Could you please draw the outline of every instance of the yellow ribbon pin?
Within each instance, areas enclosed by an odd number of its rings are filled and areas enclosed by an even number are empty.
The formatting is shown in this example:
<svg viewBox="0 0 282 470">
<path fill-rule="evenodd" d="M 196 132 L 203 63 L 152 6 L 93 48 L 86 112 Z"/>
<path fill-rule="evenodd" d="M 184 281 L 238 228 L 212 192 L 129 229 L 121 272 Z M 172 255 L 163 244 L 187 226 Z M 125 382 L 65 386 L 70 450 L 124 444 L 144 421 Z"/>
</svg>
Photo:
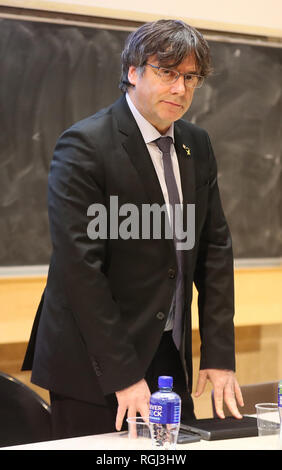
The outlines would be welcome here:
<svg viewBox="0 0 282 470">
<path fill-rule="evenodd" d="M 191 156 L 191 153 L 190 148 L 183 144 L 183 148 L 184 148 L 187 154 L 187 156 Z"/>
</svg>

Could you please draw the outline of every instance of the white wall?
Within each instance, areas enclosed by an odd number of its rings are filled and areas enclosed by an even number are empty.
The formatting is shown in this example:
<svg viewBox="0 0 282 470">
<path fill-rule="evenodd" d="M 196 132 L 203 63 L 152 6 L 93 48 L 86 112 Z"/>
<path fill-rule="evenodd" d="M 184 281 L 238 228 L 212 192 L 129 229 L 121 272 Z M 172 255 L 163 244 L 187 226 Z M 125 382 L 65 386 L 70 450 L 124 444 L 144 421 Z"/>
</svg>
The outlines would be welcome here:
<svg viewBox="0 0 282 470">
<path fill-rule="evenodd" d="M 144 0 L 137 2 L 130 0 L 62 0 L 58 1 L 52 0 L 10 0 L 0 2 L 0 5 L 17 6 L 28 8 L 73 12 L 96 16 L 102 16 L 143 21 L 147 21 L 165 17 L 181 18 L 195 26 L 203 28 L 260 35 L 282 37 L 282 0 L 202 0 L 198 1 L 180 0 Z"/>
</svg>

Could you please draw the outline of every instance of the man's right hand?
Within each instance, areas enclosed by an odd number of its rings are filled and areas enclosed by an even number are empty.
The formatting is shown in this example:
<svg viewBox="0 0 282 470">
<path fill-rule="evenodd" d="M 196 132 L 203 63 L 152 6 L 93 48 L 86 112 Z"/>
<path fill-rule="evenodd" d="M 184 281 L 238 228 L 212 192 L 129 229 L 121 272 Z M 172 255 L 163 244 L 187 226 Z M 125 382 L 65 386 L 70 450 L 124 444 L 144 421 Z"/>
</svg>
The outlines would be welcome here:
<svg viewBox="0 0 282 470">
<path fill-rule="evenodd" d="M 143 379 L 129 387 L 124 389 L 120 391 L 115 392 L 117 397 L 118 405 L 116 420 L 116 430 L 120 431 L 126 412 L 128 418 L 137 416 L 137 413 L 139 413 L 143 419 L 148 418 L 149 414 L 149 404 L 151 393 L 146 381 Z"/>
</svg>

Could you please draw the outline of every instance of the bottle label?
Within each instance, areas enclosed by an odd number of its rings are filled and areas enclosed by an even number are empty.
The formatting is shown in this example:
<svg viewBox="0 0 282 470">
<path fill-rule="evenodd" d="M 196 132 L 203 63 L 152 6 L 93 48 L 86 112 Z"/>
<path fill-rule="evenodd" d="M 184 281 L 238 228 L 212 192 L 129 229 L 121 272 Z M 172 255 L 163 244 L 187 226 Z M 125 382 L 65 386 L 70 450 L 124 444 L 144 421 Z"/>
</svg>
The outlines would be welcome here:
<svg viewBox="0 0 282 470">
<path fill-rule="evenodd" d="M 181 408 L 180 404 L 176 403 L 166 403 L 150 403 L 150 423 L 172 424 L 176 423 L 176 424 L 180 423 L 180 412 Z"/>
<path fill-rule="evenodd" d="M 280 381 L 278 387 L 278 406 L 282 408 L 282 381 Z"/>
</svg>

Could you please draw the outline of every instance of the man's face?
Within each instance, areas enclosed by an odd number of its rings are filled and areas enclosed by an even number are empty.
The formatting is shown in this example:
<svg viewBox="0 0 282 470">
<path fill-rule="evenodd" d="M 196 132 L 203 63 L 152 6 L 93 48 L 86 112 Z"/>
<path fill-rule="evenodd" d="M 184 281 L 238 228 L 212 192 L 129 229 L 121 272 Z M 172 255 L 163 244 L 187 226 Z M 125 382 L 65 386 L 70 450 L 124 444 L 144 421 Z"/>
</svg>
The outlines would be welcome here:
<svg viewBox="0 0 282 470">
<path fill-rule="evenodd" d="M 156 74 L 156 70 L 149 66 L 146 66 L 142 77 L 135 66 L 130 66 L 128 76 L 129 81 L 134 87 L 130 87 L 128 92 L 134 104 L 141 114 L 163 135 L 170 126 L 171 123 L 181 118 L 191 105 L 195 89 L 185 86 L 184 81 L 184 77 L 180 76 L 176 82 L 172 84 L 166 84 L 161 81 L 160 77 Z M 194 56 L 190 55 L 184 59 L 182 63 L 173 69 L 185 74 L 190 73 L 197 74 L 197 70 Z M 153 56 L 148 59 L 148 63 L 158 66 L 157 57 Z"/>
</svg>

